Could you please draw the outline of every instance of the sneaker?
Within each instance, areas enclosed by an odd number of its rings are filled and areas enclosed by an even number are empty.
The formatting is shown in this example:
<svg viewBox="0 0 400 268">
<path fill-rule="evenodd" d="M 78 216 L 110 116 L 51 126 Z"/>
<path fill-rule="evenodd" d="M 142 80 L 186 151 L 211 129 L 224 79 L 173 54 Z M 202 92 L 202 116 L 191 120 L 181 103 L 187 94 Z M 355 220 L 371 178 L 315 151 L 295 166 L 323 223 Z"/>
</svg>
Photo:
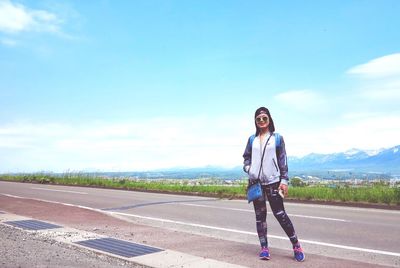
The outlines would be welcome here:
<svg viewBox="0 0 400 268">
<path fill-rule="evenodd" d="M 293 246 L 294 256 L 294 257 L 297 261 L 301 262 L 305 260 L 305 255 L 302 248 L 301 247 L 299 243 L 297 243 L 297 244 Z"/>
<path fill-rule="evenodd" d="M 269 250 L 267 247 L 262 247 L 260 252 L 259 257 L 262 260 L 268 260 L 270 259 L 270 255 Z"/>
</svg>

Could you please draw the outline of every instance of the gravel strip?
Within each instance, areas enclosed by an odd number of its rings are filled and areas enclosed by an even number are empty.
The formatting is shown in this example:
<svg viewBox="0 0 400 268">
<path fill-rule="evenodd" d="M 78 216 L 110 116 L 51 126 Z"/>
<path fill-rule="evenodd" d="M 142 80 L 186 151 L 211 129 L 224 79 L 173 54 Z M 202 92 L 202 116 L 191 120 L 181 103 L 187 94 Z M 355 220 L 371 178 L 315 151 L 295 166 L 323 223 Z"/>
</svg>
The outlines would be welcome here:
<svg viewBox="0 0 400 268">
<path fill-rule="evenodd" d="M 100 268 L 119 267 L 126 267 L 145 268 L 146 266 L 136 264 L 81 248 L 58 242 L 39 234 L 35 232 L 28 232 L 15 228 L 0 224 L 0 267 L 5 268 L 24 267 L 28 268 L 35 267 L 92 267 Z"/>
</svg>

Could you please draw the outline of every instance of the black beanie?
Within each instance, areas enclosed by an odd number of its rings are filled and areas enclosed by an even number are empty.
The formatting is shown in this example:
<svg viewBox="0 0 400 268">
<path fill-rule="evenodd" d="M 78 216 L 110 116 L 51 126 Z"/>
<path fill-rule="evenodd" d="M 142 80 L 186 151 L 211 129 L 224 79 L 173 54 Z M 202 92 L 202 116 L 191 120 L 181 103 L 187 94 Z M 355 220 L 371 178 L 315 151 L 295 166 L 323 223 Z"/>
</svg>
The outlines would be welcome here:
<svg viewBox="0 0 400 268">
<path fill-rule="evenodd" d="M 257 109 L 255 113 L 254 118 L 255 118 L 262 113 L 269 115 L 270 114 L 268 109 L 264 107 L 261 107 Z"/>
<path fill-rule="evenodd" d="M 269 127 L 269 132 L 272 133 L 275 131 L 275 128 L 273 120 L 270 113 L 268 109 L 264 107 L 261 107 L 256 110 L 254 117 L 255 118 L 259 115 L 263 113 L 267 115 L 268 115 L 269 119 L 269 124 L 268 129 Z M 255 122 L 256 130 L 256 136 L 258 136 L 259 132 L 260 132 L 258 128 L 256 123 Z"/>
</svg>

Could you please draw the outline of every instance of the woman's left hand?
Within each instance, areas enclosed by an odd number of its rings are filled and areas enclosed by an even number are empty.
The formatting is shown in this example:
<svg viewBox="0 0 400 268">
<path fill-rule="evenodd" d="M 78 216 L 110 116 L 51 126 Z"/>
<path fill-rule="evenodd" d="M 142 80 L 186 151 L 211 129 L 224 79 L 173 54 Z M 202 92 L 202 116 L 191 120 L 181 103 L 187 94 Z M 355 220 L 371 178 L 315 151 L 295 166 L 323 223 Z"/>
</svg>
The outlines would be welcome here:
<svg viewBox="0 0 400 268">
<path fill-rule="evenodd" d="M 286 197 L 288 196 L 288 186 L 285 184 L 280 184 L 279 187 L 279 189 L 281 189 L 285 198 Z"/>
</svg>

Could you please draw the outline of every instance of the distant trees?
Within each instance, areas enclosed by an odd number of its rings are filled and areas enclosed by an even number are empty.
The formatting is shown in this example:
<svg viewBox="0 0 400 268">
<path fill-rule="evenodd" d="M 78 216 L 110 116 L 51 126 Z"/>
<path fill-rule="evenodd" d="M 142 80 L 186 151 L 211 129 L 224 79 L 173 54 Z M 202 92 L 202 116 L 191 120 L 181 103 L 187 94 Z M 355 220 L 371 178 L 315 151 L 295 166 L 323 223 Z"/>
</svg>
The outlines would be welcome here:
<svg viewBox="0 0 400 268">
<path fill-rule="evenodd" d="M 306 182 L 305 184 L 302 179 L 298 177 L 295 177 L 290 179 L 290 184 L 294 187 L 302 187 L 306 186 Z"/>
</svg>

